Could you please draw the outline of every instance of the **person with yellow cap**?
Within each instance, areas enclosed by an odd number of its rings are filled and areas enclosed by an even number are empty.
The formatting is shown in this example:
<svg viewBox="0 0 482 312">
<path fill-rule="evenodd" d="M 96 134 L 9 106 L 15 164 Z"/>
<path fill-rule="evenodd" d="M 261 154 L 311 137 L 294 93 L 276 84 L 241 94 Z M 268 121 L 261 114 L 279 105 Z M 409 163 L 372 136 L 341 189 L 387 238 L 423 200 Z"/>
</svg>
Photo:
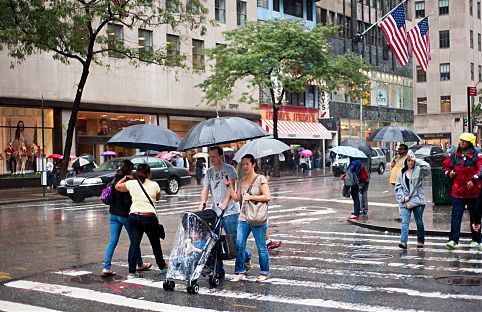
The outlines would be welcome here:
<svg viewBox="0 0 482 312">
<path fill-rule="evenodd" d="M 461 223 L 465 207 L 468 209 L 470 216 L 470 224 L 480 224 L 480 213 L 478 213 L 477 201 L 481 187 L 482 174 L 481 170 L 482 164 L 482 155 L 475 148 L 476 137 L 471 133 L 463 133 L 459 139 L 459 145 L 456 151 L 449 154 L 443 162 L 444 172 L 448 178 L 452 181 L 452 191 L 451 189 L 452 203 L 451 228 L 449 239 L 445 246 L 449 248 L 457 248 L 460 236 Z M 480 228 L 471 226 L 472 240 L 469 246 L 471 248 L 479 248 L 481 240 Z M 476 220 L 478 215 L 479 220 Z"/>
</svg>

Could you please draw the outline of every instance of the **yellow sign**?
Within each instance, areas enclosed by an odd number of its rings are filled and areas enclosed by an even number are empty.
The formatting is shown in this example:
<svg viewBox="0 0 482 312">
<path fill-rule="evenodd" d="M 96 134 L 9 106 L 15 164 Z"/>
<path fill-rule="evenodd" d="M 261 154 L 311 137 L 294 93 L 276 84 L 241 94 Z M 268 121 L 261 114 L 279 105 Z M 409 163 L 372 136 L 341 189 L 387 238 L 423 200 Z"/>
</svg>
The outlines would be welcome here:
<svg viewBox="0 0 482 312">
<path fill-rule="evenodd" d="M 305 122 L 318 122 L 318 110 L 314 108 L 299 107 L 295 107 L 291 106 L 292 107 L 280 107 L 278 113 L 278 120 L 286 121 Z M 260 111 L 261 119 L 268 120 L 273 120 L 273 110 L 271 105 L 262 104 L 260 107 Z"/>
</svg>

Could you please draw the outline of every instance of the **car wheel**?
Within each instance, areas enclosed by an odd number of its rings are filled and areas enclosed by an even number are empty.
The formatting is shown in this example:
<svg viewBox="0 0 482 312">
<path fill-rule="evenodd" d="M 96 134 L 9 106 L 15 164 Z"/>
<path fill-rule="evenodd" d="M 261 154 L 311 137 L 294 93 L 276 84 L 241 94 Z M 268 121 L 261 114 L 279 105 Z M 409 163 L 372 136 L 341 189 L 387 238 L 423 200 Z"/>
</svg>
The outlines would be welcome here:
<svg viewBox="0 0 482 312">
<path fill-rule="evenodd" d="M 177 194 L 179 191 L 180 186 L 178 178 L 170 177 L 167 183 L 166 190 L 165 190 L 167 194 L 172 195 Z"/>
<path fill-rule="evenodd" d="M 382 175 L 385 171 L 385 165 L 382 163 L 380 163 L 380 164 L 377 171 L 378 173 L 378 174 Z"/>
<path fill-rule="evenodd" d="M 72 195 L 74 196 L 69 196 L 70 199 L 74 202 L 79 203 L 84 201 L 85 197 L 77 195 Z"/>
</svg>

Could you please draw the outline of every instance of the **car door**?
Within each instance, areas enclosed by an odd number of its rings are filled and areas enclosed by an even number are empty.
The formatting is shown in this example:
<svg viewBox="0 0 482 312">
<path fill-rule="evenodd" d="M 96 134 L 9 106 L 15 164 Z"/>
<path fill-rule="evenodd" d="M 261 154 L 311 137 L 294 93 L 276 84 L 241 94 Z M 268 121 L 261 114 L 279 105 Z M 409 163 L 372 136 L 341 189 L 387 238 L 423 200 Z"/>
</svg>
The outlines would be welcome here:
<svg viewBox="0 0 482 312">
<path fill-rule="evenodd" d="M 157 182 L 160 186 L 161 188 L 165 188 L 167 184 L 167 179 L 169 175 L 168 167 L 164 160 L 159 158 L 149 158 L 149 159 L 148 163 L 151 168 L 152 176 L 152 180 Z"/>
<path fill-rule="evenodd" d="M 378 168 L 380 161 L 380 157 L 378 155 L 376 150 L 374 149 L 372 149 L 371 156 L 371 171 L 376 171 Z"/>
</svg>

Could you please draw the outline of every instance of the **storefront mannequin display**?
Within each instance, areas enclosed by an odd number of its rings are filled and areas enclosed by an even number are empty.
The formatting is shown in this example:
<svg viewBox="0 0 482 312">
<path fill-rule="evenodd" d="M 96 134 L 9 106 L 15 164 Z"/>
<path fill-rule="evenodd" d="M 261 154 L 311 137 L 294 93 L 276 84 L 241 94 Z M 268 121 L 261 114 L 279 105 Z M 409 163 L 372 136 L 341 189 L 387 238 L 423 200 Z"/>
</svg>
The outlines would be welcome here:
<svg viewBox="0 0 482 312">
<path fill-rule="evenodd" d="M 28 156 L 28 152 L 25 143 L 21 143 L 20 149 L 18 151 L 18 157 L 20 161 L 20 174 L 25 174 L 25 172 Z"/>
<path fill-rule="evenodd" d="M 13 142 L 9 142 L 5 150 L 5 159 L 7 160 L 8 166 L 11 172 L 11 174 L 16 174 L 16 152 L 12 143 Z"/>
</svg>

